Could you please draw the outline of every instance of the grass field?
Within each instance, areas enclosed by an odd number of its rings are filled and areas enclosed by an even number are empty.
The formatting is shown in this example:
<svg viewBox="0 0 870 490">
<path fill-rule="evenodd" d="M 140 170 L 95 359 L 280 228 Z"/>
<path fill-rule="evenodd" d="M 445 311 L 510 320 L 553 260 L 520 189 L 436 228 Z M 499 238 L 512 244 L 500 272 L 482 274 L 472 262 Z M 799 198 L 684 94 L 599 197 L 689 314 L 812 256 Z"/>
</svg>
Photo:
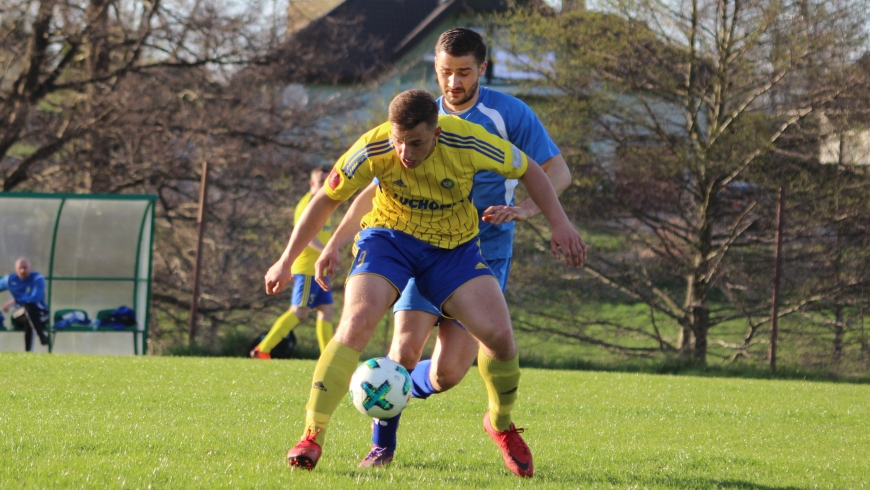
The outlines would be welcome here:
<svg viewBox="0 0 870 490">
<path fill-rule="evenodd" d="M 283 457 L 300 434 L 313 361 L 256 361 L 234 358 L 144 357 L 140 358 L 11 354 L 0 354 L 0 487 L 7 488 L 351 488 L 734 488 L 757 489 L 820 488 L 869 488 L 870 480 L 870 384 L 857 384 L 525 369 L 515 416 L 535 454 L 536 474 L 532 480 L 519 480 L 505 469 L 496 448 L 480 427 L 486 397 L 475 369 L 456 390 L 422 401 L 413 401 L 406 411 L 397 459 L 389 469 L 361 470 L 355 465 L 369 447 L 368 421 L 345 400 L 334 417 L 323 459 L 314 472 L 290 472 Z"/>
</svg>

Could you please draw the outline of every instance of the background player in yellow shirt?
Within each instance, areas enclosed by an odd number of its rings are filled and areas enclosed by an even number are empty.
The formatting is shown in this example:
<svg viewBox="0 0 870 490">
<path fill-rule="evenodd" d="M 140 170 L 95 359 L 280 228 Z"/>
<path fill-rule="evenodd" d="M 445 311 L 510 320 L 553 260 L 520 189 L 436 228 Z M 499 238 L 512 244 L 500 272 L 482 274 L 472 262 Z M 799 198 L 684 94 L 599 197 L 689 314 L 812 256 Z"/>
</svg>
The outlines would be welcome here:
<svg viewBox="0 0 870 490">
<path fill-rule="evenodd" d="M 506 465 L 519 476 L 533 476 L 532 454 L 510 418 L 521 374 L 508 310 L 499 285 L 481 255 L 477 239 L 479 217 L 469 197 L 475 172 L 486 170 L 519 179 L 552 226 L 551 249 L 555 256 L 564 255 L 568 266 L 582 266 L 586 248 L 561 207 L 546 174 L 513 145 L 493 135 L 480 126 L 452 116 L 439 117 L 435 99 L 425 91 L 411 90 L 398 95 L 390 104 L 388 122 L 363 135 L 335 165 L 324 188 L 311 200 L 280 259 L 270 268 L 264 279 L 267 294 L 278 294 L 290 279 L 289 266 L 340 203 L 376 178 L 380 180 L 372 212 L 366 215 L 356 244 L 357 254 L 346 285 L 344 309 L 336 332 L 319 359 L 313 377 L 302 440 L 287 455 L 290 466 L 312 470 L 320 459 L 326 426 L 344 394 L 363 348 L 367 345 L 384 313 L 395 301 L 412 276 L 420 292 L 447 316 L 459 320 L 481 343 L 478 366 L 487 389 L 489 406 L 482 425 L 501 449 Z M 340 252 L 328 242 L 315 269 L 318 282 L 333 273 Z"/>
<path fill-rule="evenodd" d="M 250 353 L 251 357 L 261 359 L 270 359 L 272 349 L 294 328 L 302 321 L 306 319 L 312 309 L 317 310 L 316 333 L 321 352 L 332 337 L 334 309 L 332 294 L 329 289 L 325 290 L 314 280 L 315 263 L 324 247 L 332 235 L 331 222 L 328 218 L 325 224 L 293 263 L 291 269 L 294 285 L 290 309 L 277 319 L 266 336 Z M 328 171 L 318 167 L 310 173 L 310 189 L 297 204 L 294 215 L 294 226 L 298 225 L 305 209 L 314 195 L 323 187 Z"/>
</svg>

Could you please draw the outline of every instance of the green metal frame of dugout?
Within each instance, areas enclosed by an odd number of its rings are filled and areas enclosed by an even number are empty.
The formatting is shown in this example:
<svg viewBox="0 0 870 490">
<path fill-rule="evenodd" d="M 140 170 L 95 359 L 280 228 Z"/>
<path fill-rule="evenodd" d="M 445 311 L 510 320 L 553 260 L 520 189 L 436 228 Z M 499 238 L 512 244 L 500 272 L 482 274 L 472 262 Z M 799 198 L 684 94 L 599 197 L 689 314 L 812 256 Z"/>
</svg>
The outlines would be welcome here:
<svg viewBox="0 0 870 490">
<path fill-rule="evenodd" d="M 52 315 L 51 343 L 44 350 L 61 353 L 127 354 L 139 355 L 147 352 L 150 309 L 152 254 L 156 195 L 53 194 L 41 193 L 0 193 L 0 274 L 12 273 L 17 257 L 28 257 L 34 270 L 43 274 L 47 281 L 46 301 Z M 135 312 L 137 325 L 120 330 L 83 325 L 75 325 L 62 329 L 53 329 L 55 313 L 64 310 L 82 310 L 92 320 L 119 306 L 130 306 Z M 23 341 L 10 335 L 8 330 L 0 338 L 0 351 L 23 351 Z M 10 298 L 7 291 L 0 294 L 0 303 Z M 7 317 L 6 329 L 12 328 Z"/>
</svg>

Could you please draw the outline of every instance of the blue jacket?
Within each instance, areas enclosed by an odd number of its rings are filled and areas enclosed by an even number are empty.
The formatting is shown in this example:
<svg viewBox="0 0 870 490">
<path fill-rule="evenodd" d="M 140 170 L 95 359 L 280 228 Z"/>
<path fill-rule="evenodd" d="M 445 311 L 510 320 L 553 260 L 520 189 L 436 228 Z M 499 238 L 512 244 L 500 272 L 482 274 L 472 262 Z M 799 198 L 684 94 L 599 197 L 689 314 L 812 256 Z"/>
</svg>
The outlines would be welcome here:
<svg viewBox="0 0 870 490">
<path fill-rule="evenodd" d="M 42 309 L 48 309 L 45 303 L 46 282 L 44 277 L 39 272 L 31 272 L 26 280 L 20 279 L 17 274 L 10 274 L 6 276 L 0 277 L 0 291 L 8 290 L 15 300 L 17 305 L 20 306 L 27 304 L 35 304 Z"/>
</svg>

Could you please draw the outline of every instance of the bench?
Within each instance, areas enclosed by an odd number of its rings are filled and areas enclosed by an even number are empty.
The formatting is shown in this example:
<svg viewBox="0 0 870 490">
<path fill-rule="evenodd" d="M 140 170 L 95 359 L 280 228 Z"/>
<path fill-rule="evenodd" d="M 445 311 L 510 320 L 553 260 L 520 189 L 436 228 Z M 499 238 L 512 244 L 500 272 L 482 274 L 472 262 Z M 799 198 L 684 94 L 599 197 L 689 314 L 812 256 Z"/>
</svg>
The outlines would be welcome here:
<svg viewBox="0 0 870 490">
<path fill-rule="evenodd" d="M 73 313 L 80 312 L 87 318 L 87 314 L 84 310 L 78 309 L 62 309 L 54 312 L 52 325 L 49 329 L 50 340 L 49 345 L 49 352 L 53 352 L 57 335 L 69 332 L 88 333 L 98 332 L 107 333 L 119 333 L 128 332 L 132 334 L 133 340 L 133 354 L 137 356 L 140 352 L 139 345 L 139 338 L 142 334 L 137 325 L 124 326 L 123 328 L 119 328 L 112 324 L 107 324 L 115 308 L 98 310 L 95 320 L 88 323 L 74 322 L 70 325 L 62 328 L 55 328 L 58 322 L 62 321 L 64 316 Z"/>
</svg>

